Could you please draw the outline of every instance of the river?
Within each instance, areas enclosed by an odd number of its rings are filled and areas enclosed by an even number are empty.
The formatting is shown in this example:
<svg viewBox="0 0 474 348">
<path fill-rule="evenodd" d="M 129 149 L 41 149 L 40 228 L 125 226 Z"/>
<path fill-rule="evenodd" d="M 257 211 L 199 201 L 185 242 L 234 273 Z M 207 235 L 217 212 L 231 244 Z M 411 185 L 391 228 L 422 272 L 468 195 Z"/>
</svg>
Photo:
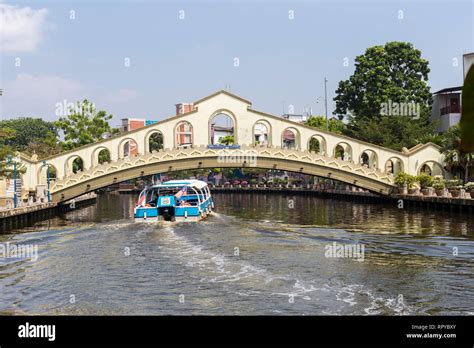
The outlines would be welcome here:
<svg viewBox="0 0 474 348">
<path fill-rule="evenodd" d="M 0 235 L 0 243 L 14 245 L 33 245 L 38 247 L 38 260 L 7 258 L 0 259 L 0 314 L 137 315 L 422 315 L 474 315 L 474 219 L 466 214 L 435 212 L 419 209 L 405 210 L 394 207 L 284 194 L 214 194 L 216 212 L 200 223 L 162 224 L 136 224 L 131 219 L 137 196 L 113 193 L 99 196 L 96 204 L 67 213 L 12 233 Z M 364 247 L 362 257 L 328 257 L 327 249 L 336 245 L 358 245 Z"/>
</svg>

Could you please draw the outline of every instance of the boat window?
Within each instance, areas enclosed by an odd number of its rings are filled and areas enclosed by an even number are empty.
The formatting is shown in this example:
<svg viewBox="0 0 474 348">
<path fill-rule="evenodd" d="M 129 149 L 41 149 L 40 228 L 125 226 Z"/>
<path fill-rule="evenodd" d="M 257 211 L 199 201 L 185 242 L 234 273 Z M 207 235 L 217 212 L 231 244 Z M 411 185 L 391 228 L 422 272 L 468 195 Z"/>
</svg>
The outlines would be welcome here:
<svg viewBox="0 0 474 348">
<path fill-rule="evenodd" d="M 151 203 L 155 203 L 156 205 L 156 202 L 158 195 L 156 190 L 150 190 L 147 192 L 147 196 L 146 203 L 150 204 Z"/>
</svg>

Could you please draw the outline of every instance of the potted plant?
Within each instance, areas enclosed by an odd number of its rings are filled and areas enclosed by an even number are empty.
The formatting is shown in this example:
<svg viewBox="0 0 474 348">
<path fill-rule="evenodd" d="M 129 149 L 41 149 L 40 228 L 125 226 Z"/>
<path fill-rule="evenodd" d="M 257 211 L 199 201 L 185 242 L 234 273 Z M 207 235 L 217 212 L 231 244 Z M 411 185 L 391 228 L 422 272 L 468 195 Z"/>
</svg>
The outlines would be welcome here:
<svg viewBox="0 0 474 348">
<path fill-rule="evenodd" d="M 445 184 L 445 180 L 441 177 L 435 177 L 433 181 L 433 185 L 432 185 L 435 190 L 437 196 L 443 196 L 444 190 L 446 186 Z"/>
<path fill-rule="evenodd" d="M 450 180 L 446 180 L 445 185 L 446 183 L 446 188 L 448 189 L 450 193 L 453 198 L 458 198 L 460 195 L 460 190 L 462 187 L 462 183 L 459 179 L 455 177 L 455 178 Z"/>
<path fill-rule="evenodd" d="M 251 186 L 258 187 L 258 180 L 254 178 L 253 178 L 249 180 L 251 181 L 250 182 Z"/>
<path fill-rule="evenodd" d="M 469 182 L 464 185 L 464 189 L 466 190 L 466 193 L 469 193 L 472 199 L 473 197 L 474 199 L 474 182 Z"/>
<path fill-rule="evenodd" d="M 449 193 L 450 192 L 452 197 L 454 198 L 458 198 L 460 197 L 461 189 L 463 189 L 463 186 L 461 185 L 457 185 L 459 186 L 455 186 L 449 189 Z"/>
<path fill-rule="evenodd" d="M 416 177 L 418 178 L 416 178 L 420 186 L 421 191 L 424 196 L 427 196 L 429 193 L 429 188 L 432 187 L 433 183 L 433 177 L 428 174 L 424 173 L 421 173 L 421 174 Z"/>
<path fill-rule="evenodd" d="M 405 194 L 405 190 L 408 189 L 408 194 L 414 194 L 416 190 L 415 185 L 416 181 L 416 177 L 407 173 L 403 172 L 399 172 L 396 177 L 395 180 L 395 184 L 399 187 L 399 191 L 400 191 L 404 194 Z"/>
<path fill-rule="evenodd" d="M 248 187 L 248 182 L 244 180 L 245 181 L 243 181 L 240 183 L 241 187 Z"/>
</svg>

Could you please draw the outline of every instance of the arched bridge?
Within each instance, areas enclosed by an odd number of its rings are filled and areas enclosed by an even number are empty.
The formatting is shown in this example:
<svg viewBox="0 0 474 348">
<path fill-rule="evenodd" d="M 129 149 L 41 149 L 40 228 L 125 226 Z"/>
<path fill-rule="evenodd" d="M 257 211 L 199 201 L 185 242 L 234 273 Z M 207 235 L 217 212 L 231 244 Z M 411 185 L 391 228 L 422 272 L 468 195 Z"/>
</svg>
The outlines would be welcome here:
<svg viewBox="0 0 474 348">
<path fill-rule="evenodd" d="M 46 183 L 47 167 L 56 177 L 51 184 L 51 193 L 53 201 L 64 201 L 85 193 L 119 182 L 147 175 L 178 170 L 218 167 L 254 167 L 299 172 L 337 180 L 383 194 L 389 193 L 394 186 L 394 175 L 399 171 L 416 174 L 423 170 L 436 174 L 443 174 L 443 160 L 439 147 L 431 143 L 418 145 L 400 152 L 329 132 L 313 128 L 288 119 L 254 110 L 249 101 L 225 91 L 220 91 L 186 106 L 190 109 L 151 125 L 56 155 L 40 161 L 35 158 L 21 157 L 26 169 L 23 179 L 25 188 L 34 189 L 37 185 Z M 216 144 L 230 141 L 238 145 L 233 149 L 218 149 Z M 105 151 L 108 162 L 100 163 Z"/>
<path fill-rule="evenodd" d="M 109 185 L 112 183 L 158 173 L 199 168 L 232 167 L 253 167 L 291 171 L 320 176 L 338 180 L 384 194 L 389 193 L 393 185 L 393 176 L 385 173 L 341 160 L 312 153 L 286 149 L 245 147 L 230 150 L 210 149 L 203 146 L 195 148 L 177 149 L 168 151 L 156 152 L 119 160 L 115 162 L 99 165 L 83 172 L 73 174 L 55 182 L 50 190 L 54 201 L 66 200 Z"/>
</svg>

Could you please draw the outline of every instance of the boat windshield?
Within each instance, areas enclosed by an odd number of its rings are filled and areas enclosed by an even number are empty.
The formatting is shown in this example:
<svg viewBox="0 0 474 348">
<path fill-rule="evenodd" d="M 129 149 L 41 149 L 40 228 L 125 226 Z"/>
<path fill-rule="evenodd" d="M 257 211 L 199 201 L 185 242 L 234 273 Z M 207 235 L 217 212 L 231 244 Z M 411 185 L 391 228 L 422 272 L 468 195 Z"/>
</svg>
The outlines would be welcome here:
<svg viewBox="0 0 474 348">
<path fill-rule="evenodd" d="M 156 190 L 149 190 L 146 195 L 146 204 L 148 204 L 152 206 L 156 206 L 156 204 L 158 196 L 158 191 Z"/>
</svg>

